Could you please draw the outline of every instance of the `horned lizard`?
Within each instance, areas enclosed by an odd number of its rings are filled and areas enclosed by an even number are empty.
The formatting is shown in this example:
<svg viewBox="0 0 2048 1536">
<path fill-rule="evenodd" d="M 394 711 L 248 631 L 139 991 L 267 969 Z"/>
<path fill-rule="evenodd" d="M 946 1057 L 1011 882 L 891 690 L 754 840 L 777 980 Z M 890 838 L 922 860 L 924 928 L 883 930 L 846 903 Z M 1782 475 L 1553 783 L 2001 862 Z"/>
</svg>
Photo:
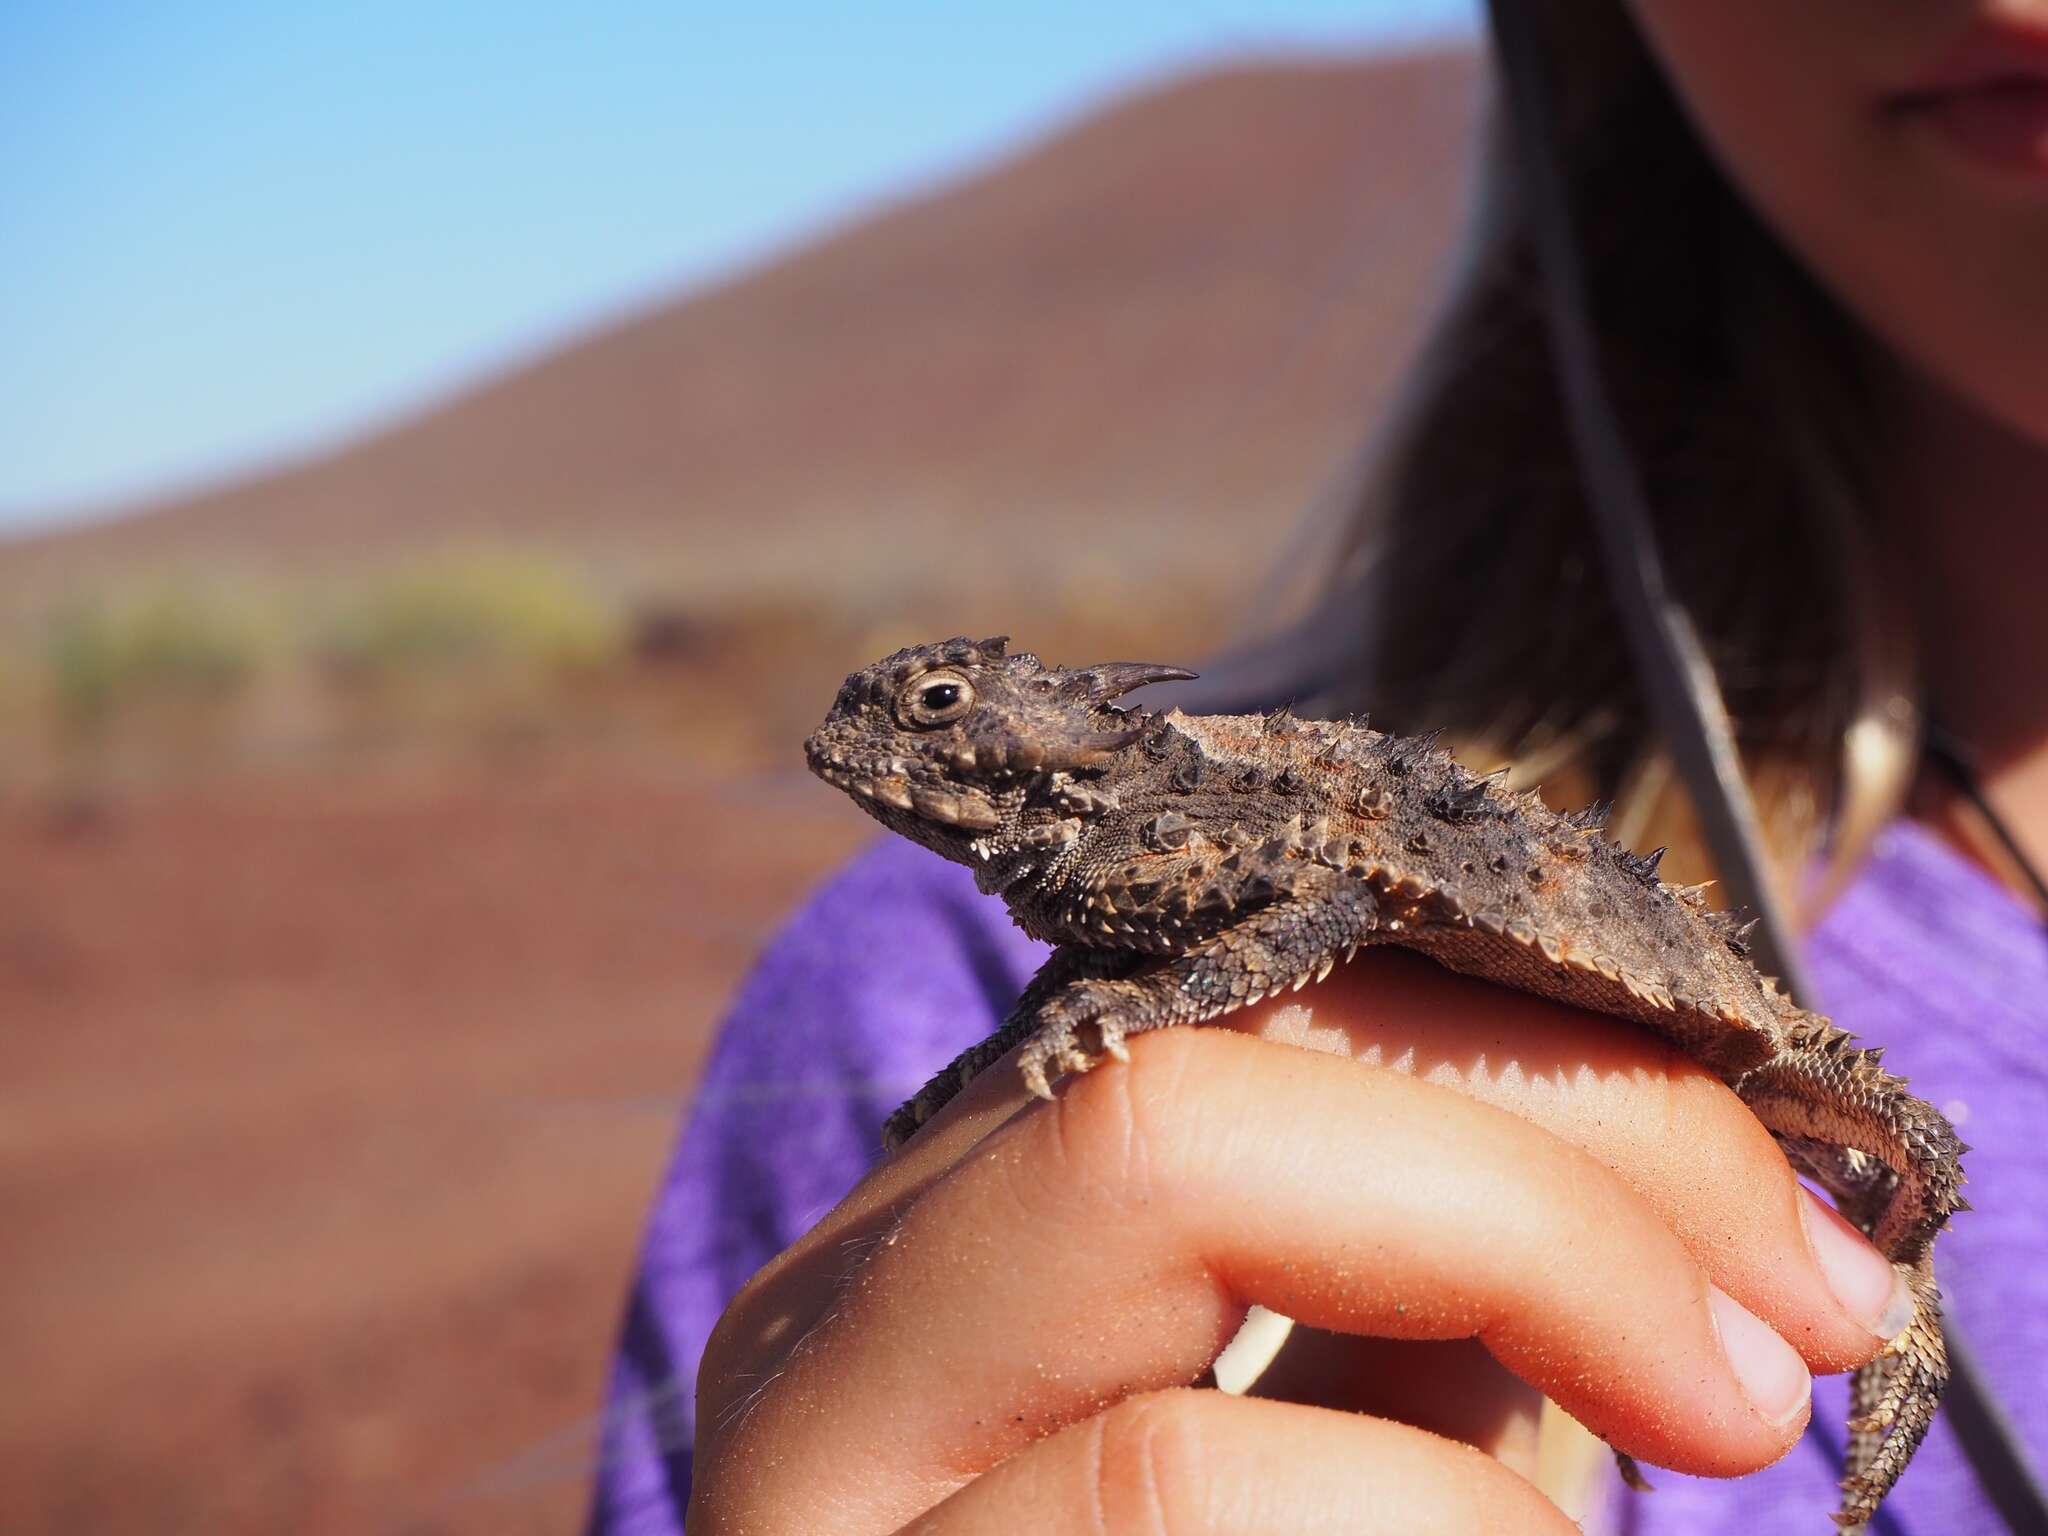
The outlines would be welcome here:
<svg viewBox="0 0 2048 1536">
<path fill-rule="evenodd" d="M 1800 1009 L 1748 962 L 1740 918 L 1709 908 L 1699 887 L 1673 887 L 1658 879 L 1658 854 L 1638 855 L 1603 837 L 1599 810 L 1567 814 L 1466 770 L 1429 738 L 1399 738 L 1352 722 L 1120 709 L 1113 701 L 1139 686 L 1194 677 L 1182 669 L 1133 662 L 1055 669 L 995 638 L 910 647 L 850 676 L 806 750 L 811 767 L 892 830 L 973 869 L 982 892 L 1000 895 L 1024 930 L 1058 946 L 996 1033 L 961 1055 L 886 1123 L 884 1141 L 899 1144 L 981 1070 L 1015 1048 L 1026 1085 L 1046 1097 L 1055 1073 L 1086 1071 L 1140 1031 L 1209 1019 L 1324 975 L 1364 944 L 1413 947 L 1454 970 L 1649 1026 L 1722 1076 L 1778 1139 L 1794 1167 L 1820 1184 L 1905 1276 L 1916 1304 L 1913 1323 L 1855 1378 L 1839 1526 L 1861 1532 L 1925 1435 L 1948 1374 L 1930 1251 L 1960 1199 L 1962 1146 L 1948 1122 L 1827 1019 Z"/>
</svg>

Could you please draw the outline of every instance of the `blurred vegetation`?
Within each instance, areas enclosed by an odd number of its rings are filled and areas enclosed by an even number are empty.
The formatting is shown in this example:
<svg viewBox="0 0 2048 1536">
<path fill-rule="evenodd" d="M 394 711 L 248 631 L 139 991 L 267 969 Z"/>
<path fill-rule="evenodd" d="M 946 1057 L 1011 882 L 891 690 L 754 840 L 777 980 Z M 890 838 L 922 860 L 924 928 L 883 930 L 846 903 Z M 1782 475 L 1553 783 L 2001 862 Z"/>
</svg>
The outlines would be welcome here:
<svg viewBox="0 0 2048 1536">
<path fill-rule="evenodd" d="M 620 659 L 626 628 L 617 610 L 575 571 L 540 557 L 495 552 L 441 559 L 397 571 L 343 605 L 313 641 L 317 656 L 330 673 L 359 683 L 388 683 L 425 674 L 511 674 L 556 679 L 598 671 Z"/>
<path fill-rule="evenodd" d="M 50 710 L 60 739 L 73 746 L 96 742 L 120 720 L 146 714 L 203 732 L 218 728 L 238 698 L 275 654 L 275 639 L 263 615 L 249 605 L 232 603 L 182 587 L 164 587 L 74 603 L 53 615 L 44 635 L 45 676 Z"/>
<path fill-rule="evenodd" d="M 356 733 L 455 728 L 495 738 L 531 734 L 593 699 L 596 687 L 628 659 L 628 623 L 619 605 L 573 567 L 539 556 L 500 551 L 442 557 L 393 571 L 331 606 L 305 639 L 318 673 L 338 695 Z"/>
<path fill-rule="evenodd" d="M 534 748 L 644 751 L 666 771 L 679 763 L 731 772 L 785 763 L 823 689 L 794 682 L 765 708 L 757 680 L 797 662 L 826 670 L 841 665 L 837 621 L 814 605 L 794 603 L 716 610 L 675 596 L 673 574 L 619 562 L 607 576 L 579 560 L 531 551 L 484 548 L 321 577 L 155 572 L 148 578 L 81 583 L 61 599 L 0 605 L 0 802 L 16 789 L 53 792 L 59 806 L 98 808 L 125 790 L 172 779 L 277 771 L 404 771 L 455 755 Z"/>
<path fill-rule="evenodd" d="M 508 748 L 627 750 L 659 767 L 724 772 L 794 771 L 795 748 L 844 671 L 897 647 L 952 632 L 1014 627 L 1050 656 L 1181 653 L 1152 608 L 1135 609 L 1081 571 L 1064 588 L 1019 600 L 954 589 L 755 594 L 708 600 L 688 568 L 615 558 L 607 567 L 544 552 L 484 548 L 318 578 L 157 571 L 148 580 L 112 580 L 45 604 L 17 600 L 0 609 L 0 799 L 16 787 L 55 789 L 60 804 L 96 807 L 121 788 L 200 773 L 395 768 L 481 750 L 495 761 Z M 1202 628 L 1203 603 L 1174 616 L 1183 628 Z"/>
</svg>

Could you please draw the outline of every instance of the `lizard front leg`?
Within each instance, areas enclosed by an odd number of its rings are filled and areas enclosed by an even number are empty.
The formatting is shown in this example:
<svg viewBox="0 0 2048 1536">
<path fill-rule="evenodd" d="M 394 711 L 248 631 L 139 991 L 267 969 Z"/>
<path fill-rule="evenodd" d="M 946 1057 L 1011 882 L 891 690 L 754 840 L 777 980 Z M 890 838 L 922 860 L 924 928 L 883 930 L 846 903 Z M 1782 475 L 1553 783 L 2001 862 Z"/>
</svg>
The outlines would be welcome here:
<svg viewBox="0 0 2048 1536">
<path fill-rule="evenodd" d="M 1050 1097 L 1052 1076 L 1062 1071 L 1087 1071 L 1106 1055 L 1124 1060 L 1126 1037 L 1175 1024 L 1204 1022 L 1288 988 L 1319 979 L 1370 937 L 1376 925 L 1376 902 L 1364 880 L 1316 866 L 1296 866 L 1283 894 L 1194 946 L 1188 953 L 1152 963 L 1143 971 L 1123 977 L 1076 981 L 1049 996 L 1038 1011 L 1038 1020 L 1018 1057 L 1026 1087 L 1039 1097 Z"/>
<path fill-rule="evenodd" d="M 1056 949 L 1029 982 L 1002 1024 L 992 1033 L 963 1052 L 925 1084 L 916 1095 L 891 1114 L 881 1130 L 885 1150 L 896 1149 L 985 1068 L 1039 1028 L 1043 1011 L 1051 999 L 1066 989 L 1095 979 L 1122 976 L 1143 962 L 1144 957 L 1134 952 L 1067 946 Z"/>
</svg>

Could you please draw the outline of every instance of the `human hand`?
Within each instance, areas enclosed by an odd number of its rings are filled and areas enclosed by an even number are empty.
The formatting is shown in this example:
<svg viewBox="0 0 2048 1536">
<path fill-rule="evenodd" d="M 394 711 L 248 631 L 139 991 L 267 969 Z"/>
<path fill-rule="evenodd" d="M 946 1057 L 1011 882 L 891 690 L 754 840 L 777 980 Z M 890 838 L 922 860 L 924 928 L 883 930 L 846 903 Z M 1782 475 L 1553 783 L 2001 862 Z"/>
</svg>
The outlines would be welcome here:
<svg viewBox="0 0 2048 1536">
<path fill-rule="evenodd" d="M 1893 1268 L 1800 1189 L 1769 1135 L 1719 1081 L 1643 1029 L 1454 976 L 1411 955 L 1369 952 L 1317 989 L 1231 1018 L 1232 1029 L 1176 1029 L 1132 1041 L 1132 1058 L 1069 1081 L 1051 1105 L 1025 1098 L 1008 1062 L 993 1067 L 739 1295 L 712 1336 L 700 1379 L 693 1536 L 1049 1531 L 1574 1531 L 1532 1484 L 1535 1393 L 1545 1393 L 1623 1451 L 1687 1472 L 1734 1475 L 1775 1461 L 1805 1426 L 1809 1368 L 1848 1369 L 1877 1352 L 1876 1321 L 1895 1300 Z M 1306 1323 L 1251 1399 L 1191 1388 L 1256 1301 Z"/>
</svg>

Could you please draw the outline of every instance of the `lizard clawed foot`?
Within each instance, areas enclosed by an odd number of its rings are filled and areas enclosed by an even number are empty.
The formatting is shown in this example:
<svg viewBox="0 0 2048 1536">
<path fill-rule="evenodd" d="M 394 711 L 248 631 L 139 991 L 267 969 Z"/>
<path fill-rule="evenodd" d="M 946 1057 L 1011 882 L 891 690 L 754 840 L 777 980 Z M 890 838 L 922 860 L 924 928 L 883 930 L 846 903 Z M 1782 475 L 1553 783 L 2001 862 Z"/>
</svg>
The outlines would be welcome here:
<svg viewBox="0 0 2048 1536">
<path fill-rule="evenodd" d="M 1118 995 L 1111 984 L 1078 984 L 1047 1008 L 1041 1028 L 1024 1044 L 1017 1060 L 1026 1088 L 1038 1098 L 1052 1098 L 1051 1081 L 1059 1073 L 1089 1071 L 1106 1056 L 1123 1063 L 1130 1060 L 1125 1038 L 1130 1026 L 1123 1012 L 1127 999 Z"/>
</svg>

